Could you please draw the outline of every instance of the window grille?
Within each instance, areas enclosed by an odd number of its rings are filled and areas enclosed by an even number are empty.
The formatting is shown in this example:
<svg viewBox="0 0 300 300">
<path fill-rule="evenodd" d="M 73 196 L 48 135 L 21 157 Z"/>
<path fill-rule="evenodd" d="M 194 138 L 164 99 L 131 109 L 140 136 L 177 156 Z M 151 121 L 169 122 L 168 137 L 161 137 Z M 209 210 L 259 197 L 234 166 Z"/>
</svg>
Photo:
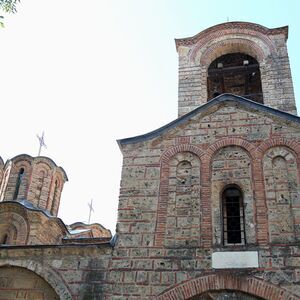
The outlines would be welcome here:
<svg viewBox="0 0 300 300">
<path fill-rule="evenodd" d="M 242 193 L 238 188 L 234 187 L 227 187 L 223 193 L 222 202 L 223 224 L 223 241 L 224 245 L 242 245 L 246 244 L 245 226 L 245 222 L 243 200 Z"/>
</svg>

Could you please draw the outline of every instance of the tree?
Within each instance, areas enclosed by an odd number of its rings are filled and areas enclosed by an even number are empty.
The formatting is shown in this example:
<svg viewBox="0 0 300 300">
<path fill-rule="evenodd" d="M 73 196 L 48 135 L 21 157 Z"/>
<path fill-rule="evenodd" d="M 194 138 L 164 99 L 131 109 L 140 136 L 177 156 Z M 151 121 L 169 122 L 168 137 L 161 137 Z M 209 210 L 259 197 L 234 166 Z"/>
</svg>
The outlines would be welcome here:
<svg viewBox="0 0 300 300">
<path fill-rule="evenodd" d="M 18 10 L 17 9 L 16 7 L 18 2 L 20 2 L 20 0 L 0 0 L 0 9 L 7 13 L 14 13 Z M 2 21 L 4 17 L 2 16 L 0 16 L 0 26 L 3 27 L 4 25 Z"/>
</svg>

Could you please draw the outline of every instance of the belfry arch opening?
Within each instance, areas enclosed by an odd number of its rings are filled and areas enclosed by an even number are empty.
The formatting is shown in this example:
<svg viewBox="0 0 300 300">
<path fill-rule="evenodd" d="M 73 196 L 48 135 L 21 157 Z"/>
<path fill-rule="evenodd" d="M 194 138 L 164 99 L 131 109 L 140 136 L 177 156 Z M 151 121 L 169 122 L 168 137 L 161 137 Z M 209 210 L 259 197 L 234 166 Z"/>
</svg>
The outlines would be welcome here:
<svg viewBox="0 0 300 300">
<path fill-rule="evenodd" d="M 208 101 L 223 93 L 229 93 L 242 96 L 258 103 L 263 103 L 263 97 L 261 79 L 259 64 L 256 59 L 249 55 L 241 53 L 232 53 L 223 55 L 214 60 L 210 65 L 208 69 L 207 80 Z"/>
</svg>

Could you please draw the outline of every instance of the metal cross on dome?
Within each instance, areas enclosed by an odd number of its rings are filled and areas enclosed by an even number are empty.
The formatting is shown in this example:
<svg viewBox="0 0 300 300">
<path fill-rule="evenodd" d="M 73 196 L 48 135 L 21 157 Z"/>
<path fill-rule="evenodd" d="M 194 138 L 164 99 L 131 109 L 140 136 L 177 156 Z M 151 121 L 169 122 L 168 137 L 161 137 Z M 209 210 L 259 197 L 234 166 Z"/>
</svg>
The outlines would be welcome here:
<svg viewBox="0 0 300 300">
<path fill-rule="evenodd" d="M 40 156 L 42 148 L 42 147 L 47 148 L 47 147 L 44 140 L 44 133 L 43 131 L 41 136 L 40 137 L 37 133 L 37 137 L 39 141 L 39 147 L 38 156 Z"/>
<path fill-rule="evenodd" d="M 89 209 L 89 213 L 88 224 L 90 224 L 91 212 L 93 211 L 94 212 L 93 204 L 93 200 L 92 198 L 90 203 L 88 203 Z"/>
</svg>

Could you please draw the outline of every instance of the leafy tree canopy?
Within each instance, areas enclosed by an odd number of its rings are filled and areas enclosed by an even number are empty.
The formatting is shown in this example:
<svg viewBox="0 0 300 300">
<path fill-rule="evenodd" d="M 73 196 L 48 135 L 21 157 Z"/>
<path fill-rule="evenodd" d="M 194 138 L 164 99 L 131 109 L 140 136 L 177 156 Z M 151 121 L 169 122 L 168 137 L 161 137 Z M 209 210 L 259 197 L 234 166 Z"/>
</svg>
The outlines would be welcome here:
<svg viewBox="0 0 300 300">
<path fill-rule="evenodd" d="M 4 11 L 10 13 L 15 13 L 17 11 L 16 6 L 19 1 L 20 3 L 20 0 L 0 0 L 0 8 Z"/>
<path fill-rule="evenodd" d="M 0 9 L 7 13 L 15 13 L 17 11 L 16 7 L 18 2 L 20 2 L 20 0 L 0 0 Z M 3 22 L 1 22 L 1 19 L 3 19 L 3 16 L 0 15 L 0 27 L 4 27 Z"/>
</svg>

